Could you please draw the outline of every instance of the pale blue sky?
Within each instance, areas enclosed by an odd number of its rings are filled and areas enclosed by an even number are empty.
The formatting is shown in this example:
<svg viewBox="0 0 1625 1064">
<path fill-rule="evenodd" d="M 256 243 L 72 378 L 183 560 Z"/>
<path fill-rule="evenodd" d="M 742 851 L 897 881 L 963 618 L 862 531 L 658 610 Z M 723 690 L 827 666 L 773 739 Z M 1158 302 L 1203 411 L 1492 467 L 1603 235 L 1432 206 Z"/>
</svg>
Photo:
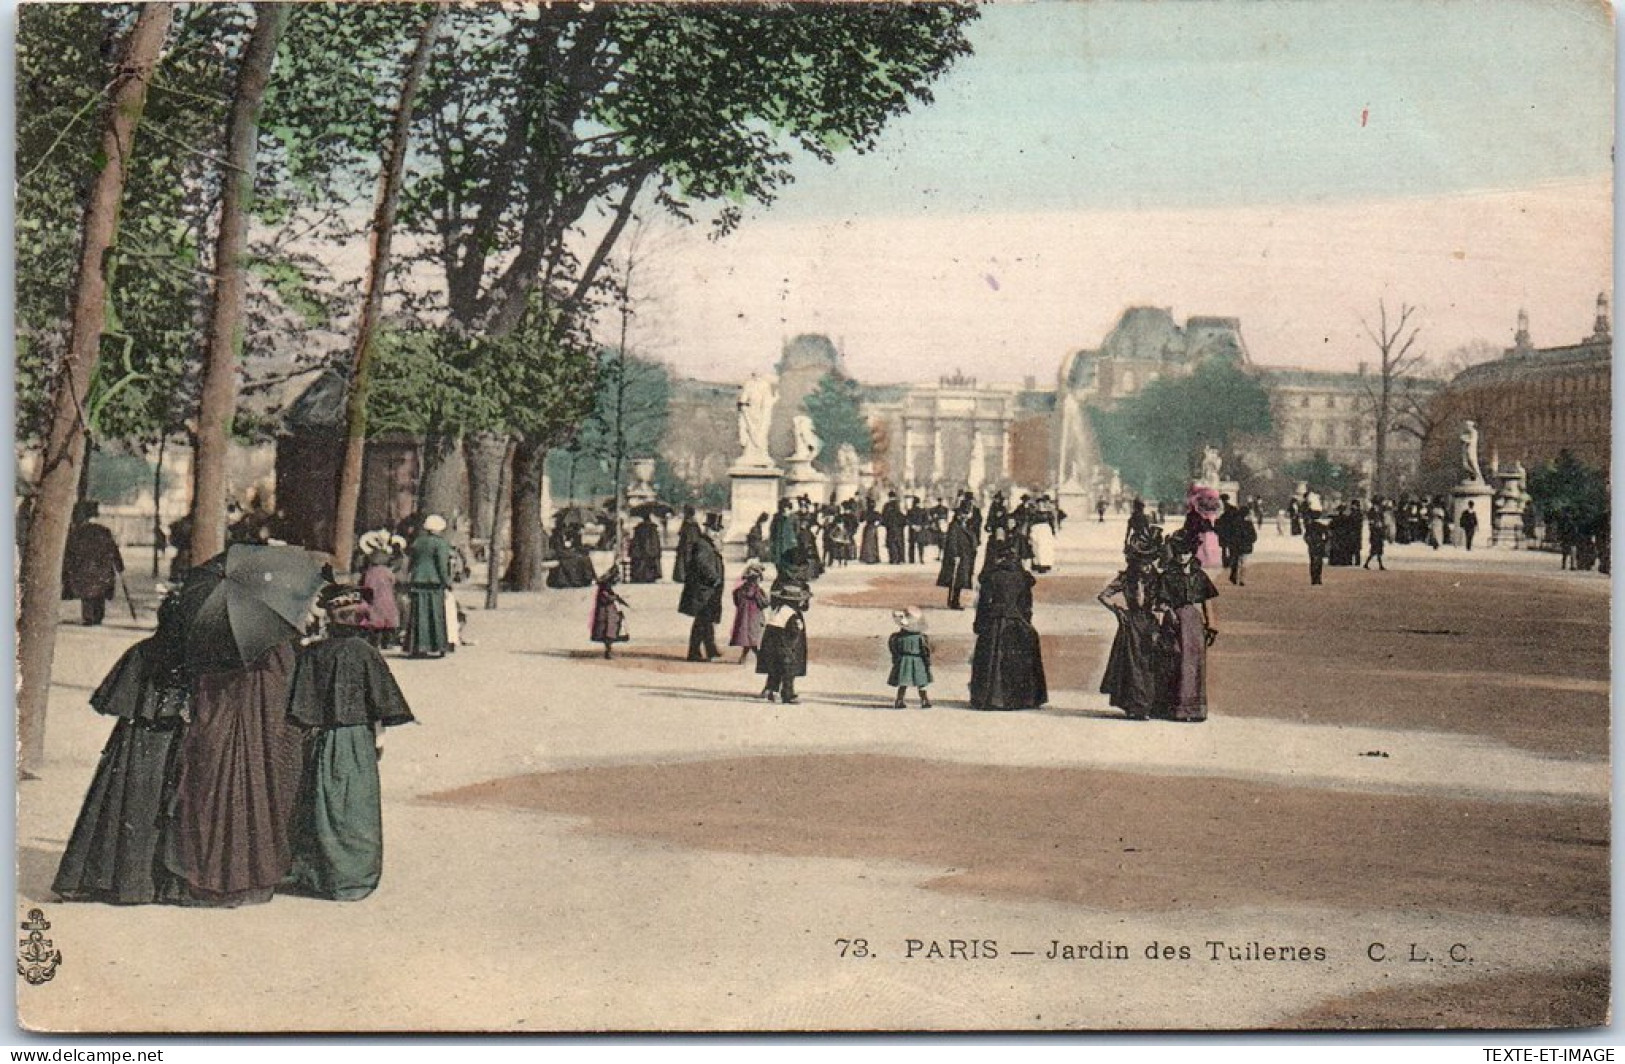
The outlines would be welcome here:
<svg viewBox="0 0 1625 1064">
<path fill-rule="evenodd" d="M 1260 0 L 1248 3 L 1184 0 L 1051 0 L 1034 4 L 990 4 L 970 30 L 976 51 L 936 84 L 936 102 L 896 121 L 870 156 L 843 155 L 833 168 L 803 161 L 794 185 L 768 213 L 781 220 L 846 214 L 1197 207 L 1316 202 L 1510 188 L 1606 173 L 1611 169 L 1614 34 L 1604 5 L 1587 0 Z"/>
</svg>

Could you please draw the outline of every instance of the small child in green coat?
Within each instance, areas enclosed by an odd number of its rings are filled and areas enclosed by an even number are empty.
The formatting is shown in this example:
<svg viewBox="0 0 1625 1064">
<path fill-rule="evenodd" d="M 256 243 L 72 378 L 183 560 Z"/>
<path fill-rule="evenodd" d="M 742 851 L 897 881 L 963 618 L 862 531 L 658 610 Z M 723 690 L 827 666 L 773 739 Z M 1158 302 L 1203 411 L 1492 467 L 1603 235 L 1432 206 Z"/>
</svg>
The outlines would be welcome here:
<svg viewBox="0 0 1625 1064">
<path fill-rule="evenodd" d="M 931 655 L 930 641 L 923 631 L 923 614 L 916 606 L 892 613 L 899 629 L 888 639 L 892 663 L 888 684 L 896 688 L 895 708 L 904 708 L 906 689 L 911 686 L 919 690 L 921 708 L 932 708 L 927 689 L 932 681 L 930 665 Z"/>
</svg>

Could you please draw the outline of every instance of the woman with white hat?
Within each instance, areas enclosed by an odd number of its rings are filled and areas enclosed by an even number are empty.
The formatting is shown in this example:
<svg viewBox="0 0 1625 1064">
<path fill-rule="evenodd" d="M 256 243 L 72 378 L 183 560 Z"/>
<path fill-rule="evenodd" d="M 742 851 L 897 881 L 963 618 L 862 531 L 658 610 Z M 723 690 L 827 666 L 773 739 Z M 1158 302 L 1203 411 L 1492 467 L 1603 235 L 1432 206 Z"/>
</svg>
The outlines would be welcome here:
<svg viewBox="0 0 1625 1064">
<path fill-rule="evenodd" d="M 408 597 L 410 605 L 410 620 L 407 628 L 405 649 L 410 657 L 444 656 L 450 645 L 447 626 L 446 593 L 452 584 L 450 544 L 440 535 L 447 527 L 445 519 L 436 513 L 424 518 L 420 532 L 413 540 L 408 551 Z"/>
</svg>

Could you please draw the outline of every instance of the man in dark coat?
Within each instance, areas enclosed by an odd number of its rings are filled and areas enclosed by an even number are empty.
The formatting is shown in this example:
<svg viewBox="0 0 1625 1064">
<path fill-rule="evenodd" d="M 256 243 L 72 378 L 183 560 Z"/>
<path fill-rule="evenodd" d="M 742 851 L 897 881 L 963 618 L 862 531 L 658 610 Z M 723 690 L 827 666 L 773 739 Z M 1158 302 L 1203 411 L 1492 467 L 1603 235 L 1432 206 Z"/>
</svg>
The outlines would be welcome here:
<svg viewBox="0 0 1625 1064">
<path fill-rule="evenodd" d="M 699 534 L 699 527 L 695 520 L 695 508 L 691 505 L 684 505 L 683 516 L 678 535 L 673 568 L 673 581 L 682 584 L 686 583 L 689 558 L 695 540 Z"/>
<path fill-rule="evenodd" d="M 800 535 L 792 499 L 781 497 L 778 510 L 769 523 L 768 549 L 770 561 L 778 568 L 784 567 L 800 545 Z"/>
<path fill-rule="evenodd" d="M 661 546 L 660 531 L 647 512 L 634 529 L 629 550 L 630 568 L 629 578 L 631 583 L 647 583 L 658 582 L 661 578 Z"/>
<path fill-rule="evenodd" d="M 63 597 L 80 599 L 82 623 L 87 626 L 97 626 L 103 623 L 107 602 L 113 598 L 117 587 L 118 575 L 124 571 L 124 564 L 117 542 L 109 529 L 93 520 L 98 513 L 98 504 L 91 501 L 78 503 L 75 508 L 75 522 L 67 541 L 64 558 Z"/>
<path fill-rule="evenodd" d="M 722 556 L 717 542 L 720 534 L 720 520 L 713 516 L 707 518 L 706 528 L 696 536 L 688 562 L 687 571 L 679 606 L 679 612 L 693 618 L 687 661 L 710 661 L 722 656 L 715 642 L 715 625 L 721 621 L 725 574 Z"/>
<path fill-rule="evenodd" d="M 928 518 L 917 497 L 911 497 L 909 507 L 905 515 L 907 530 L 907 561 L 911 564 L 924 561 L 924 536 L 928 522 Z"/>
<path fill-rule="evenodd" d="M 895 493 L 891 493 L 881 512 L 880 519 L 885 532 L 885 540 L 888 564 L 903 564 L 904 558 L 906 518 Z"/>
<path fill-rule="evenodd" d="M 1241 512 L 1232 502 L 1228 494 L 1221 495 L 1222 511 L 1214 521 L 1214 528 L 1221 551 L 1221 564 L 1227 570 L 1232 568 L 1239 535 L 1238 523 L 1241 518 Z"/>
<path fill-rule="evenodd" d="M 1305 522 L 1304 534 L 1309 556 L 1309 566 L 1311 585 L 1322 585 L 1322 574 L 1327 555 L 1329 533 L 1325 519 L 1311 519 Z"/>
<path fill-rule="evenodd" d="M 961 592 L 973 585 L 976 549 L 976 543 L 970 532 L 967 514 L 962 509 L 951 521 L 945 536 L 937 586 L 948 589 L 947 605 L 949 609 L 962 610 Z"/>
<path fill-rule="evenodd" d="M 1466 509 L 1460 514 L 1459 523 L 1463 533 L 1465 549 L 1471 552 L 1475 534 L 1479 524 L 1479 518 L 1474 508 L 1474 503 L 1469 501 Z"/>
<path fill-rule="evenodd" d="M 1244 507 L 1238 510 L 1238 516 L 1231 526 L 1232 540 L 1230 551 L 1229 578 L 1230 582 L 1239 586 L 1244 586 L 1246 561 L 1256 546 L 1257 532 L 1250 510 Z"/>
</svg>

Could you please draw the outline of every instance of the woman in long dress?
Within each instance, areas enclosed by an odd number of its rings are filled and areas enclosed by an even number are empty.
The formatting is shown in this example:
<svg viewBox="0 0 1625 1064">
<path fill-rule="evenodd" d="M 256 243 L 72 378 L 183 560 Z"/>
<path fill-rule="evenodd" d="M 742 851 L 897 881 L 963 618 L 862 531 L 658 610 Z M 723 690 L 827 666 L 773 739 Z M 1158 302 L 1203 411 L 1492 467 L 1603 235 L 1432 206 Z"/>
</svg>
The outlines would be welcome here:
<svg viewBox="0 0 1625 1064">
<path fill-rule="evenodd" d="M 977 638 L 973 654 L 970 693 L 972 708 L 983 710 L 1018 710 L 1042 707 L 1048 700 L 1039 636 L 1031 623 L 1035 578 L 1020 567 L 1019 561 L 1007 548 L 996 553 L 988 570 L 982 574 L 974 624 Z"/>
<path fill-rule="evenodd" d="M 291 867 L 291 825 L 302 776 L 303 735 L 287 714 L 296 653 L 291 643 L 282 643 L 244 667 L 201 673 L 194 682 L 193 718 L 180 741 L 173 826 L 165 859 L 167 868 L 182 882 L 185 904 L 231 906 L 269 901 Z"/>
<path fill-rule="evenodd" d="M 1217 568 L 1222 564 L 1223 558 L 1214 521 L 1223 513 L 1223 504 L 1217 491 L 1203 485 L 1192 485 L 1187 496 L 1187 514 L 1181 531 L 1194 543 L 1195 554 L 1201 565 L 1211 568 Z"/>
<path fill-rule="evenodd" d="M 1208 717 L 1205 684 L 1207 647 L 1218 635 L 1211 602 L 1219 593 L 1195 557 L 1195 543 L 1182 533 L 1169 538 L 1170 560 L 1161 582 L 1161 598 L 1167 612 L 1164 619 L 1164 636 L 1172 661 L 1166 713 L 1166 719 L 1187 722 L 1202 722 Z"/>
<path fill-rule="evenodd" d="M 355 606 L 360 596 L 346 592 L 328 599 L 326 637 L 299 651 L 288 704 L 288 717 L 307 732 L 303 778 L 295 805 L 291 835 L 291 868 L 282 888 L 315 897 L 346 901 L 363 899 L 379 885 L 383 866 L 383 840 L 379 770 L 383 728 L 413 722 L 414 717 L 381 654 L 363 638 L 364 630 L 356 625 L 366 614 Z"/>
<path fill-rule="evenodd" d="M 1165 652 L 1157 608 L 1159 604 L 1160 563 L 1164 548 L 1160 529 L 1151 527 L 1131 536 L 1125 547 L 1126 567 L 1099 593 L 1098 600 L 1115 614 L 1118 625 L 1100 687 L 1112 706 L 1123 710 L 1129 719 L 1144 720 L 1163 713 L 1171 680 L 1171 657 Z"/>
<path fill-rule="evenodd" d="M 401 620 L 396 597 L 395 577 L 390 568 L 390 557 L 386 549 L 381 549 L 375 544 L 366 556 L 361 579 L 361 588 L 366 601 L 366 616 L 362 623 L 368 637 L 376 647 L 387 647 L 393 644 Z"/>
<path fill-rule="evenodd" d="M 658 582 L 661 578 L 661 556 L 662 550 L 660 532 L 650 516 L 645 515 L 634 528 L 629 549 L 630 564 L 629 581 L 637 584 Z"/>
<path fill-rule="evenodd" d="M 170 594 L 160 606 L 158 630 L 153 636 L 134 645 L 122 656 L 89 699 L 94 710 L 117 721 L 103 752 L 53 881 L 53 890 L 65 899 L 141 905 L 165 899 L 167 878 L 162 859 L 179 743 L 191 707 L 190 678 L 183 664 L 183 631 L 177 615 L 178 595 Z"/>
<path fill-rule="evenodd" d="M 572 522 L 556 523 L 551 546 L 557 562 L 545 581 L 548 587 L 556 589 L 590 587 L 596 582 L 596 576 L 589 553 L 582 540 L 582 531 L 580 526 Z"/>
<path fill-rule="evenodd" d="M 864 564 L 878 564 L 880 560 L 879 538 L 880 518 L 877 512 L 870 510 L 865 515 L 861 535 L 861 543 L 858 560 Z"/>
<path fill-rule="evenodd" d="M 452 583 L 450 546 L 441 534 L 447 528 L 444 518 L 432 514 L 424 519 L 421 532 L 414 538 L 408 551 L 407 579 L 410 606 L 405 651 L 412 657 L 443 656 L 450 647 L 446 608 L 446 593 Z"/>
</svg>

